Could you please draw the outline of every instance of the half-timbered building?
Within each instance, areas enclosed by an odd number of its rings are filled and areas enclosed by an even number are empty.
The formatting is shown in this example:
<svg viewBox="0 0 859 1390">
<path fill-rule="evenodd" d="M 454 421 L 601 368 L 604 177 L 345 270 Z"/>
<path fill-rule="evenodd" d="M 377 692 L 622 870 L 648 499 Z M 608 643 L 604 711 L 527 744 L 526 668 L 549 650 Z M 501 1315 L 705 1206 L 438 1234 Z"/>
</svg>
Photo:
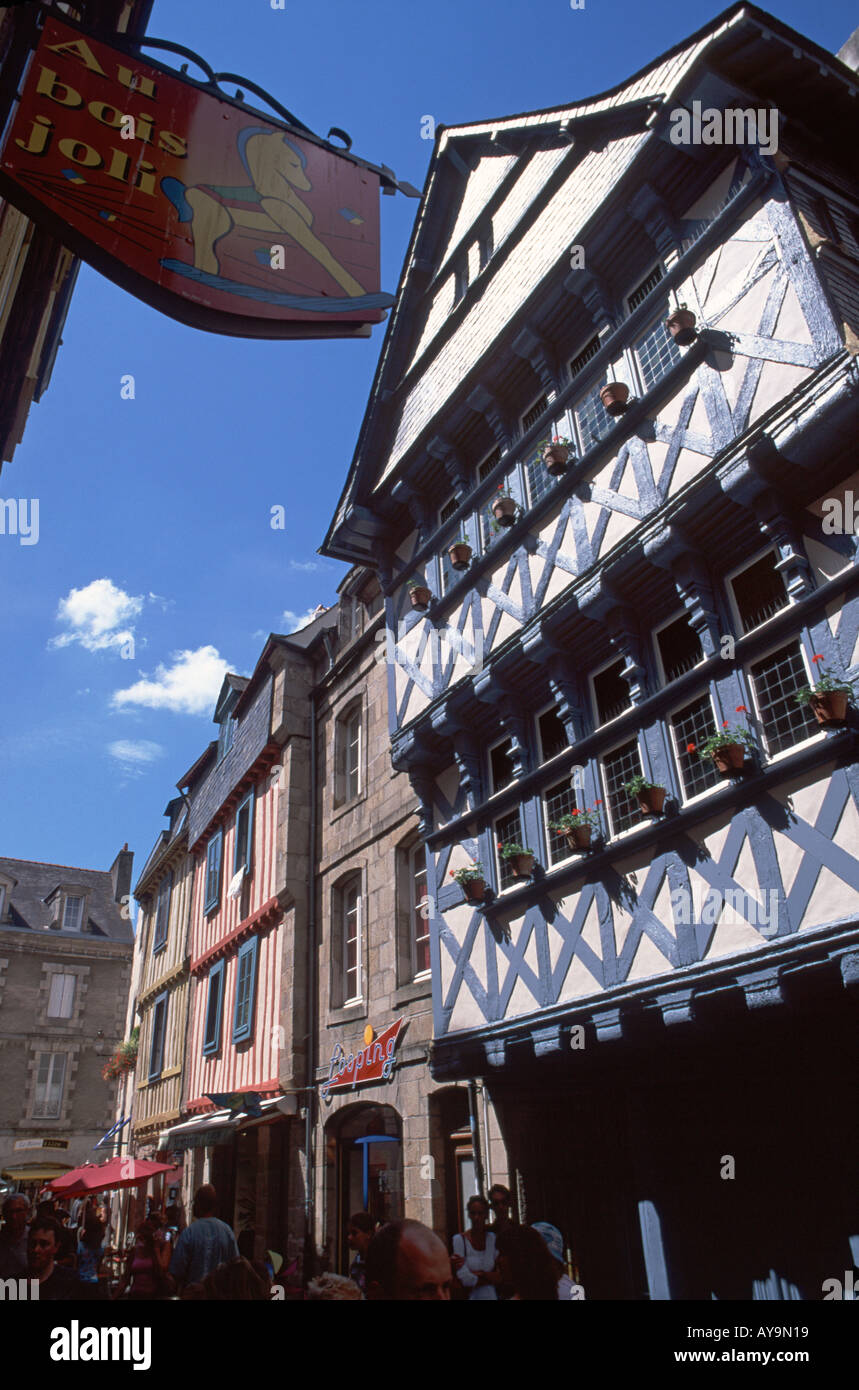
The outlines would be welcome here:
<svg viewBox="0 0 859 1390">
<path fill-rule="evenodd" d="M 407 770 L 419 799 L 431 916 L 435 1078 L 483 1078 L 500 1115 L 523 1219 L 553 1221 L 572 1245 L 588 1298 L 820 1298 L 823 1281 L 854 1262 L 856 1114 L 848 1094 L 851 994 L 859 981 L 856 710 L 819 712 L 807 698 L 822 675 L 848 684 L 859 659 L 855 445 L 859 380 L 859 203 L 856 188 L 856 73 L 763 11 L 738 4 L 614 90 L 564 107 L 440 130 L 356 455 L 323 552 L 378 569 L 389 629 L 388 704 L 394 766 Z M 477 904 L 449 876 L 479 860 L 488 889 Z M 714 756 L 726 742 L 741 750 L 723 775 Z"/>
</svg>

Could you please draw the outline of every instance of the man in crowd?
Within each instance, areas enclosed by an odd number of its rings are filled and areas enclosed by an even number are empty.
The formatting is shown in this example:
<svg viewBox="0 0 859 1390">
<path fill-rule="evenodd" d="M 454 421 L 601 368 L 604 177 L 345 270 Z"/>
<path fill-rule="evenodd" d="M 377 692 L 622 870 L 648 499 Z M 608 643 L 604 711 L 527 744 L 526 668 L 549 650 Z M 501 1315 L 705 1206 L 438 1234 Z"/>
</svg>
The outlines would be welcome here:
<svg viewBox="0 0 859 1390">
<path fill-rule="evenodd" d="M 2 1207 L 3 1226 L 0 1230 L 0 1279 L 26 1277 L 28 1270 L 28 1244 L 27 1221 L 31 1204 L 24 1193 L 15 1193 L 6 1198 Z"/>
<path fill-rule="evenodd" d="M 488 1200 L 493 1213 L 494 1219 L 487 1229 L 497 1234 L 507 1229 L 513 1224 L 510 1213 L 511 1203 L 511 1195 L 508 1188 L 500 1184 L 495 1184 L 489 1189 Z"/>
<path fill-rule="evenodd" d="M 28 1247 L 29 1263 L 29 1276 L 39 1280 L 39 1300 L 72 1300 L 80 1297 L 80 1286 L 75 1274 L 57 1264 L 62 1238 L 62 1228 L 57 1220 L 50 1216 L 37 1215 L 30 1226 Z"/>
<path fill-rule="evenodd" d="M 373 1236 L 376 1224 L 374 1220 L 367 1212 L 362 1211 L 353 1214 L 349 1220 L 347 1235 L 348 1246 L 358 1251 L 349 1268 L 349 1276 L 358 1286 L 362 1292 L 366 1292 L 366 1261 L 367 1251 Z"/>
<path fill-rule="evenodd" d="M 170 1264 L 170 1273 L 180 1285 L 200 1283 L 221 1264 L 237 1258 L 240 1252 L 232 1229 L 214 1215 L 217 1205 L 217 1196 L 213 1186 L 206 1184 L 197 1191 L 193 1206 L 194 1221 L 179 1236 Z"/>
<path fill-rule="evenodd" d="M 450 1261 L 445 1245 L 433 1231 L 415 1220 L 403 1220 L 386 1224 L 373 1238 L 368 1247 L 366 1261 L 366 1286 L 368 1299 L 379 1301 L 449 1301 L 452 1276 Z"/>
</svg>

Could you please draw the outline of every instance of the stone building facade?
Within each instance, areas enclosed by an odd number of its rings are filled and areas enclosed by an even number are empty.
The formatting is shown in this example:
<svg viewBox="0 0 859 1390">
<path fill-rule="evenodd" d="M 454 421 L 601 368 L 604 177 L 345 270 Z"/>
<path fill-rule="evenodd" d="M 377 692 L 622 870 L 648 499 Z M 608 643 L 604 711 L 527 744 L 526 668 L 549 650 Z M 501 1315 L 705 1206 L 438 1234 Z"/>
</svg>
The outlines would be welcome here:
<svg viewBox="0 0 859 1390">
<path fill-rule="evenodd" d="M 0 1170 L 21 1188 L 83 1163 L 96 1161 L 95 1146 L 113 1124 L 116 1084 L 102 1079 L 102 1068 L 123 1038 L 133 943 L 129 909 L 133 854 L 124 847 L 108 872 L 13 859 L 0 859 L 0 1052 L 3 1080 L 0 1096 Z"/>
<path fill-rule="evenodd" d="M 859 671 L 855 461 L 859 247 L 854 73 L 818 47 L 754 7 L 738 4 L 612 91 L 563 107 L 441 131 L 354 461 L 322 552 L 377 571 L 395 641 L 389 672 L 389 723 L 395 766 L 407 770 L 420 804 L 432 922 L 433 1074 L 438 1082 L 481 1077 L 498 1110 L 525 1219 L 553 1221 L 571 1245 L 588 1298 L 819 1298 L 827 1275 L 855 1261 L 856 1215 L 850 1158 L 858 1138 L 846 1067 L 859 965 L 859 791 L 855 701 L 832 718 L 808 702 L 823 670 L 848 692 Z M 479 860 L 487 885 L 481 902 L 470 901 L 449 874 Z M 710 755 L 711 739 L 740 749 L 732 770 Z M 409 583 L 429 591 L 416 607 Z"/>
</svg>

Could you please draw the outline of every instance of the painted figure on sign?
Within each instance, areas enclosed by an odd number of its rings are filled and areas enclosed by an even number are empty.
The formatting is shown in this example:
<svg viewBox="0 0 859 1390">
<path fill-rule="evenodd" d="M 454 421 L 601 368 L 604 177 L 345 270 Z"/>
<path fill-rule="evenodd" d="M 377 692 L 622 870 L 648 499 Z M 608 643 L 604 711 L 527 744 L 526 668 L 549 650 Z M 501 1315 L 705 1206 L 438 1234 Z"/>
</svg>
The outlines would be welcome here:
<svg viewBox="0 0 859 1390">
<path fill-rule="evenodd" d="M 194 249 L 194 270 L 215 283 L 222 273 L 216 249 L 217 243 L 237 225 L 270 234 L 286 233 L 330 274 L 350 298 L 364 295 L 364 288 L 338 261 L 312 229 L 313 214 L 299 193 L 313 188 L 306 173 L 306 157 L 283 133 L 256 127 L 246 127 L 237 140 L 239 154 L 251 185 L 235 187 L 199 184 L 189 188 L 173 176 L 162 179 L 161 189 L 176 209 L 181 222 L 190 222 Z"/>
</svg>

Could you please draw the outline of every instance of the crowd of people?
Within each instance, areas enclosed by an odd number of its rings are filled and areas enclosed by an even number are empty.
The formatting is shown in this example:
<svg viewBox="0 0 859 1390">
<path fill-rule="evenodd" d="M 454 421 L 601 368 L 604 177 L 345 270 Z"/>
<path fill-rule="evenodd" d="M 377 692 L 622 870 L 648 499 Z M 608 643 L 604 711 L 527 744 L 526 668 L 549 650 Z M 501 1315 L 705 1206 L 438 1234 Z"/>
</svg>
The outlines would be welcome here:
<svg viewBox="0 0 859 1390">
<path fill-rule="evenodd" d="M 216 1189 L 206 1184 L 195 1194 L 192 1223 L 186 1227 L 175 1209 L 151 1209 L 126 1250 L 116 1253 L 107 1246 L 108 1210 L 99 1196 L 83 1200 L 68 1211 L 47 1196 L 33 1211 L 25 1194 L 13 1193 L 3 1202 L 0 1235 L 0 1279 L 38 1279 L 40 1300 L 122 1299 L 131 1301 L 168 1299 L 229 1301 L 271 1300 L 276 1271 L 271 1258 L 262 1263 L 241 1256 L 232 1227 L 217 1217 Z M 424 1301 L 554 1301 L 578 1296 L 565 1266 L 562 1233 L 552 1224 L 519 1225 L 512 1217 L 510 1191 L 499 1184 L 490 1189 L 488 1200 L 476 1194 L 467 1202 L 467 1228 L 453 1237 L 450 1250 L 436 1233 L 416 1220 L 393 1221 L 379 1227 L 367 1211 L 353 1213 L 346 1234 L 354 1256 L 347 1276 L 327 1272 L 310 1281 L 305 1296 L 310 1300 Z M 120 1256 L 119 1278 L 110 1279 L 105 1268 L 108 1255 Z"/>
</svg>

